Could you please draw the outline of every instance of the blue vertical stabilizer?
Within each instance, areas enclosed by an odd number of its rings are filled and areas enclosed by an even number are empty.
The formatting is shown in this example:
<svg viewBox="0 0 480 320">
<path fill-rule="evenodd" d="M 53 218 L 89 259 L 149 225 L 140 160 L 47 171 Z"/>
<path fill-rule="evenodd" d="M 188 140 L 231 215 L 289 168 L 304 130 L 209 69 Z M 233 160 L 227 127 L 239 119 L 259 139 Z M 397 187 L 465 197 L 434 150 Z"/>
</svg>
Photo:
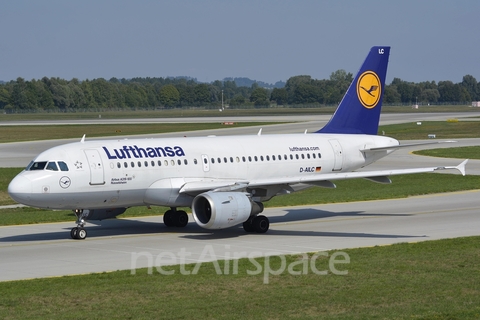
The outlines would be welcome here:
<svg viewBox="0 0 480 320">
<path fill-rule="evenodd" d="M 376 135 L 378 131 L 378 127 L 383 97 L 390 47 L 377 46 L 372 47 L 368 55 L 329 122 L 321 129 L 316 133 L 334 133 L 357 134 L 367 134 Z"/>
</svg>

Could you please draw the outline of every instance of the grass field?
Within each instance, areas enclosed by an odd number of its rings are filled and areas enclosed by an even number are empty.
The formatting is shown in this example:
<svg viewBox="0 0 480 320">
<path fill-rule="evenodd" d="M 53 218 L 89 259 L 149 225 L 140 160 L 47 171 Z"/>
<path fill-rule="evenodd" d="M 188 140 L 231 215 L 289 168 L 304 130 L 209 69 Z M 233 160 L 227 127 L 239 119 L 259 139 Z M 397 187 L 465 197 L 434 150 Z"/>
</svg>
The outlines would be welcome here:
<svg viewBox="0 0 480 320">
<path fill-rule="evenodd" d="M 0 122 L 5 121 L 52 120 L 52 119 L 67 120 L 90 119 L 99 119 L 99 115 L 103 119 L 124 119 L 147 118 L 211 117 L 246 116 L 302 115 L 328 114 L 332 115 L 337 106 L 295 107 L 281 107 L 261 108 L 227 109 L 221 113 L 216 109 L 195 108 L 187 109 L 164 109 L 154 110 L 92 111 L 81 111 L 65 113 L 45 113 L 41 112 L 37 113 L 11 114 L 0 114 Z M 416 113 L 449 112 L 465 112 L 467 116 L 471 114 L 473 116 L 480 113 L 480 108 L 474 108 L 464 105 L 448 105 L 446 106 L 423 106 L 419 109 L 412 109 L 411 106 L 382 106 L 382 113 Z"/>
<path fill-rule="evenodd" d="M 425 150 L 421 150 L 413 152 L 414 154 L 427 156 L 440 157 L 450 158 L 469 159 L 480 159 L 480 146 L 471 146 L 469 147 L 447 148 L 442 148 Z"/>
<path fill-rule="evenodd" d="M 471 138 L 476 138 L 480 137 L 480 121 L 460 121 L 456 122 L 440 121 L 423 121 L 422 125 L 418 125 L 414 122 L 384 126 L 379 126 L 379 133 L 383 133 L 387 136 L 392 137 L 398 140 L 405 140 L 428 139 L 428 134 L 436 134 L 436 139 L 448 139 Z"/>
<path fill-rule="evenodd" d="M 265 123 L 261 122 L 256 123 L 241 122 L 226 126 L 219 122 L 217 123 L 197 123 L 193 124 L 185 123 L 137 124 L 88 125 L 69 125 L 47 126 L 50 130 L 46 130 L 46 126 L 0 126 L 0 143 L 11 142 L 75 138 L 79 139 L 86 133 L 88 138 L 97 137 L 123 136 L 130 135 L 155 134 L 173 132 L 177 132 L 179 137 L 186 135 L 188 131 L 218 129 L 226 129 L 238 127 L 259 126 L 276 124 L 272 122 Z"/>
<path fill-rule="evenodd" d="M 480 260 L 479 237 L 463 238 L 369 248 L 341 250 L 342 257 L 349 257 L 349 263 L 336 264 L 334 269 L 347 274 L 338 276 L 329 266 L 329 259 L 336 252 L 330 252 L 314 260 L 311 256 L 294 255 L 285 258 L 277 257 L 252 259 L 242 259 L 236 263 L 222 261 L 200 264 L 197 274 L 184 274 L 195 270 L 195 265 L 163 267 L 163 271 L 174 272 L 170 275 L 161 274 L 155 267 L 149 275 L 146 269 L 128 271 L 0 283 L 0 318 L 5 319 L 158 319 L 162 318 L 175 319 L 415 319 L 435 320 L 470 319 L 480 319 L 480 273 L 477 265 Z M 325 276 L 316 271 L 327 271 Z M 239 265 L 235 272 L 234 265 Z"/>
<path fill-rule="evenodd" d="M 220 122 L 216 123 L 186 123 L 140 124 L 84 125 L 62 125 L 51 127 L 51 130 L 45 130 L 45 126 L 0 126 L 0 143 L 9 142 L 72 138 L 80 138 L 86 133 L 90 137 L 124 136 L 129 135 L 154 134 L 172 132 L 178 132 L 178 136 L 183 136 L 190 131 L 214 129 L 221 129 L 252 126 L 263 126 L 275 124 L 277 122 L 260 122 L 256 123 L 248 122 L 239 122 L 232 126 L 226 126 Z M 446 122 L 428 121 L 419 126 L 414 123 L 408 123 L 395 125 L 379 126 L 379 132 L 399 140 L 427 139 L 429 134 L 435 133 L 437 139 L 475 138 L 480 136 L 480 121 L 462 122 Z"/>
</svg>

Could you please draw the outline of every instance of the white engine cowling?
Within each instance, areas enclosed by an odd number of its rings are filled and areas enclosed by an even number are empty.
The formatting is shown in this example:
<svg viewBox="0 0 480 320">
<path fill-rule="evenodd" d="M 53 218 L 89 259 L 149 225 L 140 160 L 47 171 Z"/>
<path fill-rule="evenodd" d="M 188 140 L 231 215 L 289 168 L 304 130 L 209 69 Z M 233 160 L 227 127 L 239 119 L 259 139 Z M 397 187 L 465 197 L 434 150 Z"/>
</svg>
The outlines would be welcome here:
<svg viewBox="0 0 480 320">
<path fill-rule="evenodd" d="M 193 216 L 197 224 L 202 227 L 208 229 L 222 229 L 234 226 L 241 223 L 245 222 L 251 215 L 259 213 L 263 210 L 263 205 L 251 201 L 247 194 L 239 192 L 206 192 L 195 197 L 192 204 L 192 210 Z"/>
</svg>

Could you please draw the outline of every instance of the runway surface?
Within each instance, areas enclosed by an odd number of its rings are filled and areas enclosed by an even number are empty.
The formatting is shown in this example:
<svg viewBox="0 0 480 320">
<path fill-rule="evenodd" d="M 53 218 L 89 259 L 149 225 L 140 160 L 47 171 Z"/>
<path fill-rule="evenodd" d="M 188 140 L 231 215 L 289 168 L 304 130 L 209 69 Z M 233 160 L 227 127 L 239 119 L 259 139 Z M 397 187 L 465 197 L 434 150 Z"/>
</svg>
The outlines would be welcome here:
<svg viewBox="0 0 480 320">
<path fill-rule="evenodd" d="M 213 232 L 199 228 L 190 216 L 190 222 L 185 229 L 170 229 L 163 225 L 161 216 L 131 219 L 116 219 L 87 224 L 88 238 L 83 241 L 71 240 L 69 233 L 75 222 L 47 224 L 0 227 L 0 281 L 130 269 L 150 266 L 156 262 L 161 265 L 180 263 L 183 254 L 186 263 L 251 256 L 263 256 L 275 254 L 288 254 L 389 244 L 403 242 L 411 242 L 476 235 L 480 234 L 480 191 L 473 191 L 389 200 L 269 209 L 264 212 L 271 220 L 270 231 L 265 234 L 246 234 L 241 226 Z M 414 149 L 420 149 L 469 145 L 480 145 L 480 139 L 460 139 L 457 144 L 425 146 L 399 150 L 365 169 L 406 168 L 458 164 L 462 160 L 413 156 L 410 152 Z M 17 167 L 26 165 L 32 158 L 45 149 L 69 141 L 43 141 L 39 142 L 0 144 L 0 167 Z M 264 128 L 263 134 L 285 132 L 303 132 L 306 128 L 311 132 L 321 127 L 328 120 L 309 117 L 307 122 L 275 125 Z M 232 128 L 228 129 L 186 133 L 190 136 L 216 134 L 256 134 L 259 128 Z M 415 114 L 402 115 L 382 115 L 382 124 L 428 119 Z M 467 166 L 467 174 L 480 174 L 480 161 L 471 161 Z M 451 114 L 432 114 L 432 118 L 443 120 L 456 116 Z M 161 136 L 182 136 L 183 133 L 172 133 Z M 322 196 L 320 188 L 317 196 Z"/>
<path fill-rule="evenodd" d="M 375 201 L 269 209 L 264 212 L 271 220 L 270 231 L 265 234 L 246 234 L 241 226 L 213 232 L 199 228 L 190 216 L 190 222 L 185 229 L 169 229 L 162 224 L 162 217 L 148 217 L 134 220 L 128 219 L 107 220 L 96 224 L 87 224 L 89 237 L 82 241 L 69 240 L 69 231 L 73 223 L 62 223 L 0 227 L 0 281 L 118 270 L 180 263 L 183 255 L 185 263 L 195 263 L 201 261 L 221 260 L 234 257 L 261 256 L 288 254 L 380 245 L 404 242 L 411 242 L 476 235 L 480 233 L 479 190 L 447 194 L 415 197 L 407 199 Z"/>
</svg>

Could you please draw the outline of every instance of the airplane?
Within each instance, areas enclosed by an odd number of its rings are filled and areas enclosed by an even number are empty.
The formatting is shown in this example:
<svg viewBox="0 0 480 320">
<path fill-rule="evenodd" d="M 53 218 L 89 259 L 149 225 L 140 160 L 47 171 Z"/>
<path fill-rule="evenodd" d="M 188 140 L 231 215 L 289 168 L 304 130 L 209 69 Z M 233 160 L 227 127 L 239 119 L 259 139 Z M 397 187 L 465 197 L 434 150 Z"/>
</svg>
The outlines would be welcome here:
<svg viewBox="0 0 480 320">
<path fill-rule="evenodd" d="M 69 233 L 74 240 L 87 238 L 86 221 L 114 218 L 133 206 L 169 206 L 162 219 L 167 227 L 186 227 L 189 215 L 178 207 L 190 207 L 196 224 L 207 229 L 224 229 L 242 224 L 245 232 L 266 233 L 270 224 L 268 218 L 261 214 L 264 208 L 263 203 L 278 195 L 286 194 L 312 186 L 335 188 L 333 181 L 342 179 L 365 178 L 378 183 L 392 183 L 388 176 L 451 169 L 456 169 L 464 176 L 467 159 L 457 166 L 365 171 L 356 171 L 388 155 L 396 149 L 411 145 L 402 145 L 394 138 L 377 135 L 390 48 L 386 46 L 371 47 L 365 60 L 329 122 L 321 129 L 312 133 L 262 135 L 261 130 L 255 135 L 111 140 L 85 140 L 85 136 L 78 142 L 57 146 L 42 152 L 8 184 L 8 193 L 17 202 L 37 208 L 73 210 L 77 218 L 76 225 Z"/>
</svg>

